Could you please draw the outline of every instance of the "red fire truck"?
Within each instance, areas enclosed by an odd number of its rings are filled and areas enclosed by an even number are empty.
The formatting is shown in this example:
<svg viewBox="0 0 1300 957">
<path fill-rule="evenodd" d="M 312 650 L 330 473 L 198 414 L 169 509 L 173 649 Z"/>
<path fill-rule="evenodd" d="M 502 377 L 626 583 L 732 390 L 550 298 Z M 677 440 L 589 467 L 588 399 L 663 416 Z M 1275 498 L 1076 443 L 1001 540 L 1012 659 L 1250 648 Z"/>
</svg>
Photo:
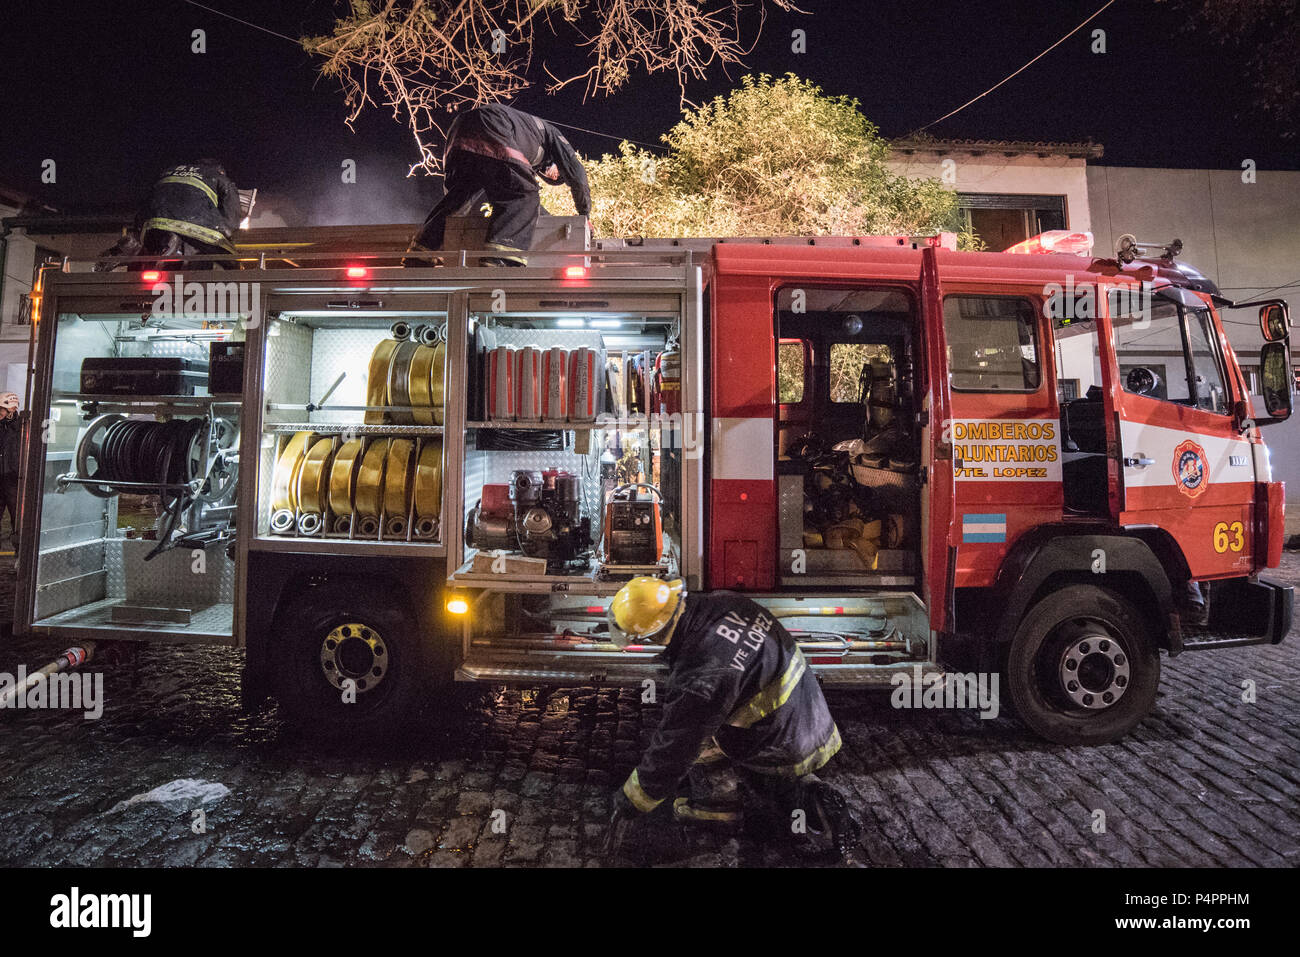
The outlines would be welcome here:
<svg viewBox="0 0 1300 957">
<path fill-rule="evenodd" d="M 1169 247 L 1125 241 L 1113 258 L 1091 256 L 1081 236 L 1047 234 L 1006 253 L 956 252 L 944 237 L 588 241 L 583 220 L 544 220 L 527 268 L 478 265 L 481 236 L 466 222 L 445 267 L 397 267 L 408 228 L 250 232 L 226 271 L 196 271 L 195 264 L 93 274 L 70 262 L 43 272 L 29 405 L 35 424 L 27 456 L 16 627 L 84 648 L 116 641 L 215 642 L 245 649 L 245 704 L 273 697 L 298 721 L 331 734 L 382 735 L 449 679 L 500 684 L 640 684 L 663 673 L 653 647 L 614 647 L 603 624 L 611 595 L 633 574 L 683 578 L 689 591 L 739 590 L 765 604 L 797 637 L 812 669 L 828 687 L 883 688 L 960 663 L 998 674 L 1018 717 L 1051 741 L 1097 744 L 1125 734 L 1152 708 L 1162 653 L 1281 640 L 1291 625 L 1291 590 L 1259 576 L 1279 562 L 1283 531 L 1283 483 L 1274 480 L 1260 428 L 1291 414 L 1289 323 L 1285 302 L 1231 303 Z M 1257 382 L 1244 374 L 1223 331 L 1223 310 L 1257 309 L 1263 341 Z M 1208 599 L 1208 622 L 1196 621 L 1193 594 Z"/>
</svg>

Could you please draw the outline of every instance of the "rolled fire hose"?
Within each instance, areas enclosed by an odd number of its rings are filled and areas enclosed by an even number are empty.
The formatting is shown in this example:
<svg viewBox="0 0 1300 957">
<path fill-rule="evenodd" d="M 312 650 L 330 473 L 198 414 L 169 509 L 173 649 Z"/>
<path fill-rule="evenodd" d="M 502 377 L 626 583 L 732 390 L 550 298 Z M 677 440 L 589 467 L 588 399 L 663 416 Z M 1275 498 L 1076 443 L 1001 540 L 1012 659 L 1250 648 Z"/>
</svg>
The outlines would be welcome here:
<svg viewBox="0 0 1300 957">
<path fill-rule="evenodd" d="M 302 534 L 313 535 L 320 531 L 322 515 L 325 509 L 331 460 L 334 449 L 334 439 L 326 437 L 318 440 L 312 445 L 299 470 L 297 485 L 298 527 Z"/>
<path fill-rule="evenodd" d="M 421 425 L 432 425 L 434 421 L 431 393 L 432 384 L 431 375 L 437 352 L 435 347 L 425 344 L 418 344 L 410 365 L 407 390 L 411 404 L 414 408 L 412 413 L 415 423 Z"/>
<path fill-rule="evenodd" d="M 392 358 L 398 343 L 392 339 L 384 339 L 374 347 L 368 366 L 367 391 L 366 405 L 371 406 L 386 406 L 390 404 L 388 395 L 389 377 Z M 364 419 L 365 424 L 384 424 L 387 420 L 387 414 L 376 409 L 365 412 Z"/>
<path fill-rule="evenodd" d="M 414 537 L 424 539 L 434 537 L 441 510 L 442 482 L 442 442 L 434 439 L 423 446 L 417 463 L 414 487 L 414 499 L 416 518 Z"/>
<path fill-rule="evenodd" d="M 357 484 L 358 468 L 360 464 L 363 444 L 361 439 L 353 439 L 344 443 L 334 457 L 330 474 L 329 489 L 329 507 L 334 514 L 340 516 L 350 516 L 354 507 Z"/>
<path fill-rule="evenodd" d="M 16 684 L 0 696 L 0 710 L 12 708 L 14 704 L 27 690 L 50 676 L 78 667 L 91 660 L 95 647 L 95 643 L 87 641 L 66 650 L 53 661 L 38 670 L 28 673 L 24 681 Z"/>
<path fill-rule="evenodd" d="M 386 517 L 385 532 L 388 536 L 405 537 L 412 495 L 411 469 L 415 443 L 407 439 L 393 439 L 390 444 L 384 488 L 383 504 Z"/>
<path fill-rule="evenodd" d="M 438 425 L 444 425 L 444 385 L 446 346 L 445 342 L 441 341 L 434 347 L 434 355 L 430 371 L 430 403 L 433 409 L 432 416 L 433 424 Z"/>
<path fill-rule="evenodd" d="M 388 392 L 389 404 L 394 407 L 409 407 L 415 404 L 411 393 L 413 361 L 417 352 L 424 347 L 413 341 L 407 340 L 398 343 L 392 355 L 388 384 Z M 411 411 L 396 411 L 389 414 L 396 424 L 412 424 L 414 420 Z"/>
<path fill-rule="evenodd" d="M 280 535 L 293 529 L 296 520 L 298 475 L 309 444 L 314 437 L 314 433 L 302 430 L 292 436 L 279 456 L 273 474 L 271 498 L 271 530 Z"/>
<path fill-rule="evenodd" d="M 366 537 L 377 535 L 384 485 L 384 473 L 389 451 L 390 439 L 379 439 L 372 443 L 363 456 L 357 478 L 354 502 L 359 531 Z"/>
</svg>

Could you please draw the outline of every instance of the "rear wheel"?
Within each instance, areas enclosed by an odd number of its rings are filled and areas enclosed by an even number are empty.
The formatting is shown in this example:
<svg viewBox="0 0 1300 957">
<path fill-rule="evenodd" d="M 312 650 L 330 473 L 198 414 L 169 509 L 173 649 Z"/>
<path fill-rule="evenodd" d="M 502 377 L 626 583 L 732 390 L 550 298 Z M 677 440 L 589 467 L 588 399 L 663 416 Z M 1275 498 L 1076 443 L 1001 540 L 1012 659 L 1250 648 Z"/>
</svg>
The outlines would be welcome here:
<svg viewBox="0 0 1300 957">
<path fill-rule="evenodd" d="M 1083 584 L 1067 586 L 1043 598 L 1026 614 L 1011 643 L 1006 666 L 1006 680 L 1014 709 L 1022 721 L 1041 736 L 1058 743 L 1095 745 L 1117 740 L 1137 725 L 1153 708 L 1160 675 L 1159 657 L 1142 614 L 1126 599 L 1110 589 Z"/>
<path fill-rule="evenodd" d="M 418 625 L 401 596 L 382 589 L 332 583 L 308 589 L 291 601 L 277 617 L 278 635 L 272 654 L 276 695 L 294 725 L 317 736 L 355 740 L 385 737 L 399 730 L 416 706 L 427 670 Z"/>
</svg>

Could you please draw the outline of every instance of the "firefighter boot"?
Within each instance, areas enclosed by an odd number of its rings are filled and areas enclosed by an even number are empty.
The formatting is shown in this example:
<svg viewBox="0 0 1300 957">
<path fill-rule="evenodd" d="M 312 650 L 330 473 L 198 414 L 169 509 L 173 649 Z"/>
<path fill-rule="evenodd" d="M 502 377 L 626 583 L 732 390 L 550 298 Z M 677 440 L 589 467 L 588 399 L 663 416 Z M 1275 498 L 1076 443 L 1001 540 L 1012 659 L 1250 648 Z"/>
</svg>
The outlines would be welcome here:
<svg viewBox="0 0 1300 957">
<path fill-rule="evenodd" d="M 860 826 L 842 793 L 831 785 L 814 777 L 803 789 L 809 806 L 808 830 L 818 832 L 829 846 L 828 854 L 832 853 L 839 862 L 853 864 L 857 863 L 854 856 L 861 834 Z"/>
</svg>

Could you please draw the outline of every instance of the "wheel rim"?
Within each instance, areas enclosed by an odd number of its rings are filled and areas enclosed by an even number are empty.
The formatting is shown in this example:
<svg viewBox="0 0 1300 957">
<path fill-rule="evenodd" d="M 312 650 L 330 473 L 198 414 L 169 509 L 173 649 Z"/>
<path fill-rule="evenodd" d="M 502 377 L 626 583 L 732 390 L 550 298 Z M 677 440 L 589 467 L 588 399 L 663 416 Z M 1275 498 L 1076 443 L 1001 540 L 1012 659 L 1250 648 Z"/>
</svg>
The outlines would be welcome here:
<svg viewBox="0 0 1300 957">
<path fill-rule="evenodd" d="M 1045 669 L 1052 672 L 1045 683 L 1060 706 L 1069 710 L 1080 710 L 1093 713 L 1114 707 L 1124 696 L 1131 684 L 1131 656 L 1124 642 L 1106 623 L 1093 619 L 1074 619 L 1059 626 L 1040 660 Z"/>
<path fill-rule="evenodd" d="M 389 649 L 380 633 L 368 625 L 352 622 L 335 626 L 322 639 L 320 654 L 321 672 L 329 683 L 340 690 L 355 690 L 359 700 L 362 695 L 372 695 L 383 683 L 389 668 Z"/>
</svg>

